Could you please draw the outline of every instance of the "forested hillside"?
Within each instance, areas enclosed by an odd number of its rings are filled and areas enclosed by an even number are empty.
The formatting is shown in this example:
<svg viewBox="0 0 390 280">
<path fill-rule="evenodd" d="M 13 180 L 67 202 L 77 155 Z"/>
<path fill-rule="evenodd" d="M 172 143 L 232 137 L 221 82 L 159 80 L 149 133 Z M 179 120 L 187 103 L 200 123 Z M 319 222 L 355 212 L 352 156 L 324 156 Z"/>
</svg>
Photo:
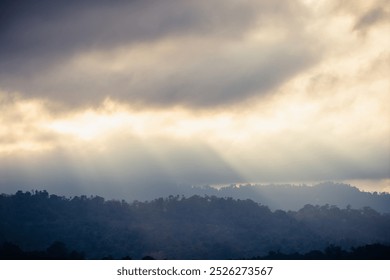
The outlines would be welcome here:
<svg viewBox="0 0 390 280">
<path fill-rule="evenodd" d="M 71 248 L 69 258 L 82 256 L 88 259 L 118 258 L 128 258 L 139 259 L 145 256 L 151 256 L 158 259 L 235 259 L 265 256 L 272 251 L 280 254 L 305 254 L 314 250 L 325 250 L 329 245 L 338 246 L 344 250 L 375 243 L 390 246 L 390 215 L 379 213 L 368 207 L 360 209 L 344 208 L 326 205 L 320 206 L 306 205 L 298 211 L 271 211 L 268 207 L 249 200 L 237 200 L 230 198 L 220 198 L 213 196 L 196 196 L 188 197 L 172 196 L 144 202 L 106 201 L 102 197 L 94 196 L 90 197 L 80 196 L 69 198 L 52 195 L 44 191 L 18 192 L 14 195 L 0 195 L 0 244 L 15 244 L 25 251 L 43 251 L 59 241 Z"/>
</svg>

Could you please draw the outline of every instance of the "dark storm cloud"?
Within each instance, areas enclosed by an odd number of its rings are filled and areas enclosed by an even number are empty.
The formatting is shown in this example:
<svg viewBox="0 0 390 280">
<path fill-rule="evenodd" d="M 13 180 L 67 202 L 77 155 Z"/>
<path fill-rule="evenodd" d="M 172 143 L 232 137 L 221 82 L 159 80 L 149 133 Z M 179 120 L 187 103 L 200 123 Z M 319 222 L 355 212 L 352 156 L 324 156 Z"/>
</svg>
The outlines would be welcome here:
<svg viewBox="0 0 390 280">
<path fill-rule="evenodd" d="M 142 92 L 142 96 L 139 97 L 143 102 L 154 103 L 158 105 L 181 104 L 194 107 L 212 107 L 220 105 L 229 105 L 253 97 L 264 95 L 281 84 L 287 79 L 312 63 L 314 58 L 302 48 L 297 47 L 275 47 L 273 51 L 267 50 L 267 54 L 262 53 L 260 49 L 258 53 L 251 54 L 251 61 L 241 62 L 240 59 L 245 60 L 245 57 L 240 58 L 228 57 L 216 55 L 200 64 L 200 67 L 188 68 L 183 67 L 180 73 L 177 73 L 173 79 L 167 76 L 161 84 L 153 85 L 152 86 L 144 82 L 142 87 L 134 92 Z"/>
<path fill-rule="evenodd" d="M 175 65 L 175 61 L 170 63 L 176 66 L 169 70 L 164 69 L 164 66 L 156 65 L 147 69 L 147 74 L 143 76 L 142 71 L 123 72 L 113 74 L 91 70 L 87 73 L 70 68 L 62 70 L 62 74 L 50 73 L 33 78 L 27 83 L 20 84 L 19 79 L 13 79 L 13 84 L 26 92 L 36 92 L 38 97 L 42 94 L 56 100 L 60 100 L 71 106 L 90 105 L 103 100 L 110 92 L 110 97 L 115 100 L 156 107 L 176 105 L 180 104 L 188 107 L 207 108 L 233 104 L 249 98 L 264 95 L 304 68 L 313 63 L 314 57 L 302 46 L 277 46 L 273 49 L 253 51 L 247 58 L 248 52 L 244 51 L 238 55 L 220 54 L 216 53 L 195 55 L 184 58 L 184 62 Z"/>
<path fill-rule="evenodd" d="M 8 39 L 7 44 L 2 44 L 1 49 L 11 52 L 19 51 L 28 53 L 34 51 L 44 53 L 50 49 L 60 52 L 66 49 L 97 46 L 101 47 L 119 44 L 124 41 L 129 42 L 148 40 L 155 40 L 162 36 L 190 34 L 211 34 L 224 37 L 225 36 L 240 35 L 242 31 L 257 21 L 270 19 L 276 22 L 284 19 L 290 21 L 292 15 L 299 5 L 291 3 L 287 4 L 283 1 L 241 1 L 228 0 L 204 1 L 187 1 L 167 0 L 163 1 L 151 0 L 116 0 L 112 1 L 100 0 L 90 0 L 74 1 L 55 0 L 19 1 L 1 1 L 1 22 L 0 33 L 3 38 Z"/>
<path fill-rule="evenodd" d="M 218 7 L 218 1 L 213 4 L 199 4 L 195 1 L 120 1 L 116 0 L 112 1 L 65 1 L 61 0 L 47 1 L 2 1 L 2 9 L 0 33 L 2 44 L 0 48 L 1 60 L 8 60 L 12 66 L 12 60 L 27 62 L 36 59 L 49 60 L 54 59 L 49 55 L 67 56 L 73 53 L 84 49 L 105 48 L 133 42 L 156 40 L 162 37 L 185 34 L 217 32 L 230 34 L 238 32 L 254 20 L 254 5 L 232 5 L 232 1 L 226 1 L 226 6 Z"/>
<path fill-rule="evenodd" d="M 144 105 L 167 106 L 180 104 L 191 107 L 207 107 L 228 104 L 266 92 L 282 83 L 291 76 L 313 63 L 312 55 L 301 38 L 295 39 L 294 34 L 299 28 L 299 15 L 304 11 L 296 2 L 274 1 L 130 1 L 2 1 L 0 41 L 7 43 L 0 44 L 0 60 L 2 64 L 0 71 L 0 88 L 7 91 L 17 91 L 26 97 L 43 98 L 62 103 L 71 107 L 95 105 L 107 97 L 117 100 Z M 150 77 L 136 78 L 144 75 L 137 72 L 123 72 L 112 75 L 105 73 L 79 73 L 77 69 L 57 70 L 76 55 L 93 51 L 107 51 L 123 46 L 130 47 L 142 43 L 150 46 L 160 41 L 169 39 L 173 41 L 183 37 L 218 42 L 223 45 L 229 42 L 239 42 L 244 34 L 257 24 L 280 27 L 292 33 L 279 43 L 291 46 L 292 51 L 286 48 L 270 45 L 266 55 L 260 53 L 246 64 L 218 54 L 218 48 L 215 49 L 215 58 L 198 56 L 199 62 L 196 67 L 191 59 L 190 51 L 184 65 L 179 63 L 173 73 L 163 73 L 158 69 L 159 65 L 150 70 Z M 178 52 L 185 54 L 186 50 L 178 47 Z"/>
</svg>

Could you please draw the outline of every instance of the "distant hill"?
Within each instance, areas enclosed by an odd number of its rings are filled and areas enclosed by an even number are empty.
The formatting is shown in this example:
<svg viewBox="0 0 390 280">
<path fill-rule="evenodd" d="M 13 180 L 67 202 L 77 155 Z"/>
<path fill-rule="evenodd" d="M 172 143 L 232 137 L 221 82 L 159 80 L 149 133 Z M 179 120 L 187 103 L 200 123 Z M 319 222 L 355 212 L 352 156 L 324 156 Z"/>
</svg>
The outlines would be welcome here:
<svg viewBox="0 0 390 280">
<path fill-rule="evenodd" d="M 237 199 L 251 199 L 259 203 L 266 205 L 273 210 L 279 209 L 284 210 L 298 210 L 306 204 L 319 205 L 333 205 L 344 208 L 349 207 L 356 209 L 368 206 L 377 211 L 383 213 L 390 213 L 390 193 L 364 192 L 355 187 L 349 185 L 330 182 L 325 182 L 313 186 L 299 185 L 231 185 L 217 189 L 209 186 L 199 187 L 195 187 L 188 193 L 191 195 L 213 195 L 219 197 L 231 197 Z"/>
<path fill-rule="evenodd" d="M 318 206 L 308 204 L 297 211 L 271 211 L 268 207 L 248 199 L 242 200 L 212 196 L 171 196 L 143 202 L 109 201 L 97 196 L 78 196 L 69 198 L 52 195 L 45 191 L 25 192 L 20 191 L 13 195 L 0 195 L 0 243 L 4 256 L 12 255 L 20 257 L 27 256 L 40 258 L 53 257 L 98 259 L 109 258 L 119 259 L 126 258 L 140 259 L 146 257 L 161 259 L 231 259 L 251 258 L 260 256 L 277 257 L 290 256 L 296 253 L 305 258 L 312 255 L 307 252 L 325 250 L 332 244 L 341 250 L 346 250 L 370 244 L 380 244 L 366 251 L 371 257 L 376 249 L 381 250 L 390 244 L 390 214 L 381 214 L 369 207 L 356 210 L 349 208 L 341 209 L 335 206 L 324 205 Z M 329 256 L 313 254 L 322 258 Z"/>
</svg>

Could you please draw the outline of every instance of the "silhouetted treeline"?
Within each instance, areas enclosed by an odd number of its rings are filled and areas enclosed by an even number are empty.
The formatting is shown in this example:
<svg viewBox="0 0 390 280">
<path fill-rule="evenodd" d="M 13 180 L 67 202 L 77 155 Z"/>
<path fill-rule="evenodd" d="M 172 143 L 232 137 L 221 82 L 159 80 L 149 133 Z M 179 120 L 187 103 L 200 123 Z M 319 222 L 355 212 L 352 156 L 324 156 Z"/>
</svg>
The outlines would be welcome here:
<svg viewBox="0 0 390 280">
<path fill-rule="evenodd" d="M 106 201 L 101 197 L 95 196 L 91 197 L 81 196 L 67 198 L 49 194 L 45 191 L 19 192 L 14 195 L 0 195 L 0 244 L 6 242 L 16 244 L 26 252 L 44 250 L 59 240 L 77 252 L 83 252 L 88 259 L 112 258 L 117 259 L 125 258 L 140 259 L 147 256 L 159 259 L 240 259 L 266 255 L 271 251 L 287 255 L 295 253 L 302 254 L 315 250 L 323 251 L 330 245 L 346 250 L 376 243 L 390 246 L 390 215 L 379 213 L 368 207 L 360 209 L 340 208 L 328 205 L 319 206 L 307 205 L 298 211 L 271 211 L 268 207 L 249 200 L 237 200 L 230 198 L 220 198 L 213 196 L 196 196 L 188 197 L 172 196 L 144 202 Z"/>
<path fill-rule="evenodd" d="M 83 253 L 74 250 L 70 251 L 64 243 L 57 241 L 52 244 L 45 250 L 39 251 L 41 250 L 26 251 L 22 250 L 19 246 L 13 243 L 8 242 L 4 242 L 0 247 L 0 259 L 5 260 L 81 260 L 85 258 Z"/>
<path fill-rule="evenodd" d="M 256 257 L 251 259 L 274 260 L 368 260 L 390 260 L 390 246 L 379 244 L 368 244 L 370 245 L 361 246 L 356 248 L 354 247 L 349 250 L 343 250 L 341 247 L 332 245 L 327 247 L 324 251 L 317 250 L 313 250 L 307 253 L 296 253 L 288 254 L 272 251 L 268 255 L 261 257 Z"/>
<path fill-rule="evenodd" d="M 251 258 L 257 260 L 368 260 L 390 260 L 390 246 L 379 244 L 371 244 L 369 245 L 362 246 L 355 248 L 353 247 L 350 251 L 344 250 L 340 247 L 331 245 L 327 247 L 324 251 L 317 250 L 313 250 L 307 253 L 294 253 L 288 254 L 272 251 L 265 256 L 259 256 Z M 64 243 L 58 241 L 55 242 L 44 251 L 24 251 L 16 244 L 5 242 L 0 246 L 0 260 L 85 260 L 84 253 L 74 251 L 69 251 Z M 141 260 L 154 260 L 153 256 L 144 256 Z M 112 255 L 109 255 L 102 258 L 106 260 L 113 259 Z M 132 258 L 126 255 L 122 260 L 131 260 Z"/>
</svg>

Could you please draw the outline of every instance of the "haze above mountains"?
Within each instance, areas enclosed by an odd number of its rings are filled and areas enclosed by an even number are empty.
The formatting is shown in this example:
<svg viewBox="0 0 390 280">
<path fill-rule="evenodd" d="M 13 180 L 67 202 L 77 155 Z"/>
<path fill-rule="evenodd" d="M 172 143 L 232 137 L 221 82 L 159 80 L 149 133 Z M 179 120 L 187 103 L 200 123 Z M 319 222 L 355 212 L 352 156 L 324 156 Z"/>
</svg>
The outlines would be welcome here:
<svg viewBox="0 0 390 280">
<path fill-rule="evenodd" d="M 298 210 L 306 204 L 319 205 L 324 205 L 328 204 L 343 208 L 348 207 L 355 208 L 370 207 L 379 212 L 385 212 L 390 213 L 390 194 L 385 192 L 381 193 L 373 192 L 373 193 L 361 191 L 357 188 L 351 185 L 329 182 L 325 182 L 310 186 L 304 185 L 296 186 L 287 184 L 283 185 L 244 185 L 240 186 L 232 185 L 218 189 L 207 187 L 193 189 L 196 194 L 201 194 L 214 195 L 222 197 L 232 197 L 238 199 L 250 199 L 267 206 L 274 210 L 278 209 L 285 210 Z"/>
</svg>

